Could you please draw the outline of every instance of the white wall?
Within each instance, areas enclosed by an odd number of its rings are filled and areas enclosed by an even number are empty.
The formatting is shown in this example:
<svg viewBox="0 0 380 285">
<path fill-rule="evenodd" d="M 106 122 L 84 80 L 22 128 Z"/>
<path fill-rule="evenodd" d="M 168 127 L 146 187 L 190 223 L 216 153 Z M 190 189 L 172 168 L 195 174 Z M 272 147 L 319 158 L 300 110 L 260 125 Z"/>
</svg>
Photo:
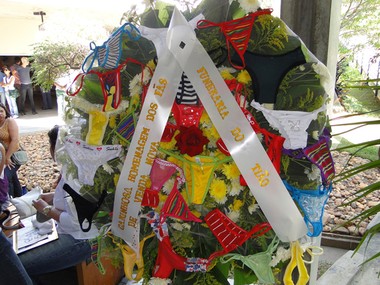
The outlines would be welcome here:
<svg viewBox="0 0 380 285">
<path fill-rule="evenodd" d="M 0 25 L 1 29 L 0 36 L 0 56 L 15 55 L 32 55 L 32 46 L 35 41 L 36 36 L 38 31 L 38 27 L 41 23 L 40 17 L 35 20 L 9 19 L 0 18 Z"/>
</svg>

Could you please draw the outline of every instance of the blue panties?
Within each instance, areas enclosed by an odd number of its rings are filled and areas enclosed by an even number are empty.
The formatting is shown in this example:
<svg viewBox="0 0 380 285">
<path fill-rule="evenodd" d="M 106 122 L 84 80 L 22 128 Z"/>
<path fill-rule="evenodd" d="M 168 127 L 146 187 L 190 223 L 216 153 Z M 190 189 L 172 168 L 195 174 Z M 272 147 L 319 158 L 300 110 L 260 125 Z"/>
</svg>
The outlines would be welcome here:
<svg viewBox="0 0 380 285">
<path fill-rule="evenodd" d="M 284 180 L 282 181 L 291 195 L 293 199 L 301 209 L 304 215 L 304 219 L 308 227 L 308 231 L 307 235 L 311 237 L 316 237 L 320 235 L 323 229 L 323 225 L 322 220 L 324 211 L 324 207 L 329 197 L 329 195 L 332 189 L 332 184 L 325 186 L 321 185 L 318 190 L 300 190 L 292 186 Z"/>
</svg>

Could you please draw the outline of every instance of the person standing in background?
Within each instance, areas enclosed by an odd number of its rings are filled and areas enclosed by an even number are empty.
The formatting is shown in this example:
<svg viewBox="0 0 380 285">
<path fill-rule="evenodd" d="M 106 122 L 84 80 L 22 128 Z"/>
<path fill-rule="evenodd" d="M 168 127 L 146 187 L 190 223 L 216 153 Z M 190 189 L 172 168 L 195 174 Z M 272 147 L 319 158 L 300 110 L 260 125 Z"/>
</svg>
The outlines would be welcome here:
<svg viewBox="0 0 380 285">
<path fill-rule="evenodd" d="M 54 85 L 56 88 L 57 112 L 59 118 L 63 118 L 64 114 L 65 104 L 65 100 L 66 90 L 68 86 L 69 82 L 69 77 L 68 75 L 66 76 L 61 76 L 63 77 L 57 79 L 54 83 Z"/>
<path fill-rule="evenodd" d="M 10 113 L 13 119 L 14 118 L 18 118 L 19 115 L 17 106 L 16 99 L 19 95 L 18 90 L 16 90 L 14 86 L 15 82 L 15 78 L 12 74 L 10 70 L 10 69 L 5 66 L 4 65 L 3 69 L 5 76 L 3 79 L 2 83 L 5 90 L 5 94 L 6 100 L 8 104 Z"/>
<path fill-rule="evenodd" d="M 3 77 L 4 79 L 5 75 L 0 69 L 0 102 L 3 104 L 5 104 L 5 90 L 2 83 L 3 81 Z"/>
<path fill-rule="evenodd" d="M 52 109 L 51 93 L 51 89 L 46 89 L 42 87 L 40 87 L 42 98 L 42 110 Z"/>
<path fill-rule="evenodd" d="M 18 74 L 21 82 L 21 88 L 20 101 L 19 112 L 24 115 L 26 114 L 25 109 L 25 104 L 26 96 L 28 93 L 29 102 L 31 106 L 33 115 L 37 114 L 35 107 L 34 100 L 33 88 L 30 73 L 31 68 L 29 64 L 29 61 L 27 57 L 21 57 L 21 65 L 17 67 L 16 68 Z"/>
<path fill-rule="evenodd" d="M 20 80 L 19 75 L 17 72 L 16 68 L 20 65 L 21 61 L 20 57 L 16 57 L 14 58 L 15 62 L 14 64 L 10 66 L 10 70 L 12 75 L 13 75 L 15 79 L 14 86 L 16 90 L 17 90 L 19 95 L 21 94 L 21 84 Z M 16 99 L 18 110 L 20 109 L 20 105 L 19 100 L 20 102 L 20 96 Z M 21 113 L 20 115 L 22 115 Z"/>
</svg>

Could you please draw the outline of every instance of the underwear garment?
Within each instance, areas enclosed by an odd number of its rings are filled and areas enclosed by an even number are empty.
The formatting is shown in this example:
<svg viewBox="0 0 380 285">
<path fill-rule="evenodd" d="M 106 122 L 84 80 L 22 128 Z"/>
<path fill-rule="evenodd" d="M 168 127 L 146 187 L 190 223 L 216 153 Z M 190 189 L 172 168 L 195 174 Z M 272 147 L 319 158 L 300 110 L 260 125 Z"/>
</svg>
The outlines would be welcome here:
<svg viewBox="0 0 380 285">
<path fill-rule="evenodd" d="M 207 259 L 199 258 L 188 258 L 178 255 L 173 249 L 168 235 L 158 244 L 158 253 L 155 266 L 154 271 L 152 275 L 153 277 L 165 279 L 170 277 L 171 274 L 174 269 L 187 272 L 206 272 L 209 263 Z"/>
<path fill-rule="evenodd" d="M 308 229 L 307 235 L 311 237 L 316 237 L 320 235 L 323 229 L 323 220 L 324 207 L 328 199 L 332 189 L 332 184 L 325 186 L 321 185 L 319 189 L 313 190 L 301 190 L 296 188 L 283 180 L 283 182 L 291 195 L 293 199 L 301 209 L 304 215 L 304 219 Z"/>
<path fill-rule="evenodd" d="M 289 156 L 297 159 L 301 159 L 305 157 L 312 163 L 318 167 L 321 173 L 322 181 L 322 185 L 329 185 L 332 181 L 332 180 L 335 175 L 335 171 L 334 164 L 331 153 L 329 149 L 330 141 L 330 136 L 325 128 L 324 133 L 320 138 L 318 142 L 303 149 L 291 150 L 283 149 L 283 153 Z"/>
<path fill-rule="evenodd" d="M 167 198 L 164 205 L 161 210 L 161 220 L 165 221 L 167 217 L 173 217 L 184 221 L 203 222 L 193 214 L 190 210 L 184 199 L 179 191 L 177 187 L 178 181 L 176 180 L 174 184 L 171 192 Z"/>
<path fill-rule="evenodd" d="M 182 162 L 182 168 L 184 172 L 186 179 L 186 199 L 188 204 L 202 204 L 208 192 L 211 183 L 214 177 L 214 172 L 217 167 L 222 164 L 232 161 L 232 157 L 224 157 L 222 160 L 216 157 L 206 156 L 196 156 L 192 157 L 186 154 L 182 156 L 165 149 L 159 148 L 160 151 L 170 156 L 172 156 Z"/>
<path fill-rule="evenodd" d="M 172 109 L 173 116 L 176 122 L 177 127 L 183 126 L 186 127 L 194 126 L 198 127 L 204 108 L 203 105 L 192 105 L 178 104 L 175 102 Z"/>
<path fill-rule="evenodd" d="M 269 158 L 272 162 L 274 166 L 278 173 L 280 173 L 281 161 L 283 143 L 285 139 L 282 137 L 272 133 L 263 128 L 261 128 L 252 115 L 247 109 L 241 108 L 243 112 L 256 134 L 258 133 L 263 135 L 265 144 L 267 148 L 266 152 Z M 219 138 L 216 144 L 219 150 L 224 154 L 229 156 L 230 154 L 227 148 L 221 138 Z"/>
<path fill-rule="evenodd" d="M 85 73 L 89 72 L 92 68 L 95 60 L 98 62 L 98 66 L 103 67 L 107 69 L 113 69 L 117 67 L 119 63 L 121 57 L 122 51 L 122 37 L 125 32 L 131 40 L 138 40 L 141 36 L 139 31 L 133 24 L 129 23 L 125 23 L 114 32 L 109 38 L 109 39 L 100 46 L 96 46 L 95 42 L 91 42 L 90 45 L 91 52 L 85 59 L 82 65 L 82 69 Z"/>
<path fill-rule="evenodd" d="M 223 250 L 214 253 L 210 255 L 209 260 L 211 261 L 215 258 L 226 254 L 234 250 L 241 245 L 250 238 L 254 238 L 262 235 L 268 232 L 271 228 L 270 224 L 266 222 L 261 223 L 254 226 L 249 232 L 241 228 L 232 221 L 218 209 L 214 209 L 206 215 L 204 220 L 209 227 L 215 237 L 216 237 L 223 248 Z"/>
<path fill-rule="evenodd" d="M 94 74 L 98 77 L 102 91 L 104 101 L 102 111 L 105 112 L 111 111 L 118 108 L 121 102 L 122 93 L 121 88 L 121 71 L 125 68 L 128 63 L 133 63 L 141 66 L 142 73 L 144 68 L 143 64 L 132 58 L 127 58 L 125 61 L 114 69 L 103 72 L 99 72 L 94 70 L 90 70 L 86 73 L 81 73 L 76 76 L 71 84 L 69 89 L 67 91 L 68 96 L 74 96 L 79 93 L 83 86 L 84 77 L 90 74 Z M 80 79 L 79 87 L 76 87 L 76 89 L 72 94 L 69 90 L 75 85 L 78 79 Z"/>
<path fill-rule="evenodd" d="M 257 253 L 252 255 L 245 256 L 238 254 L 234 253 L 230 253 L 225 255 L 220 258 L 220 262 L 227 263 L 233 260 L 240 260 L 242 263 L 253 271 L 259 280 L 259 284 L 275 284 L 275 280 L 270 263 L 272 259 L 272 256 L 277 247 L 279 243 L 279 240 L 276 236 L 268 247 L 266 251 Z"/>
<path fill-rule="evenodd" d="M 135 130 L 136 124 L 136 118 L 135 118 L 133 113 L 129 113 L 120 121 L 115 130 L 116 135 L 125 142 L 129 144 L 130 144 L 131 141 Z"/>
<path fill-rule="evenodd" d="M 282 55 L 263 55 L 257 54 L 247 51 L 244 55 L 247 65 L 246 69 L 252 78 L 252 85 L 255 101 L 261 104 L 268 103 L 275 103 L 279 87 L 284 76 L 293 68 L 302 64 L 306 63 L 305 57 L 300 47 L 299 47 L 294 50 Z M 232 60 L 238 62 L 241 60 L 235 56 Z"/>
<path fill-rule="evenodd" d="M 66 137 L 64 142 L 65 148 L 70 157 L 77 167 L 78 171 L 78 178 L 81 183 L 93 186 L 94 182 L 94 177 L 98 167 L 110 160 L 118 157 L 122 149 L 122 145 L 106 145 L 94 146 L 86 144 L 84 141 L 80 140 L 70 137 Z"/>
<path fill-rule="evenodd" d="M 159 240 L 158 253 L 155 268 L 153 273 L 153 277 L 165 279 L 169 277 L 174 269 L 189 272 L 206 272 L 209 263 L 208 259 L 198 258 L 189 258 L 183 257 L 179 255 L 173 250 L 168 233 L 167 226 L 166 222 L 160 217 L 158 213 L 153 211 L 141 216 L 148 219 L 148 222 L 153 229 L 156 235 Z"/>
<path fill-rule="evenodd" d="M 107 195 L 107 191 L 103 189 L 102 193 L 97 202 L 90 202 L 83 197 L 73 189 L 67 184 L 64 184 L 63 188 L 72 198 L 75 205 L 77 211 L 78 219 L 80 226 L 83 232 L 87 232 L 91 229 L 92 221 L 94 215 L 98 210 Z M 88 224 L 88 228 L 83 228 L 83 224 L 87 219 Z"/>
<path fill-rule="evenodd" d="M 271 126 L 276 129 L 280 132 L 281 136 L 285 138 L 284 148 L 288 149 L 292 149 L 305 148 L 307 144 L 307 140 L 308 136 L 307 130 L 311 122 L 316 119 L 319 113 L 325 110 L 325 106 L 311 112 L 294 111 L 274 110 L 270 110 L 265 108 L 261 105 L 256 102 L 252 101 L 250 105 L 257 110 L 262 112 L 264 116 Z"/>
<path fill-rule="evenodd" d="M 239 69 L 243 69 L 245 65 L 244 53 L 246 52 L 251 35 L 252 29 L 255 21 L 257 17 L 265 14 L 269 15 L 273 11 L 270 9 L 264 9 L 251 13 L 244 17 L 229 21 L 220 23 L 214 23 L 210 21 L 206 20 L 200 20 L 196 26 L 200 29 L 211 27 L 219 27 L 221 31 L 225 37 L 227 44 L 228 56 L 231 64 L 234 68 Z M 231 57 L 230 44 L 238 55 L 241 60 L 241 64 L 239 65 L 235 64 L 231 61 Z"/>
<path fill-rule="evenodd" d="M 124 271 L 125 275 L 128 280 L 133 280 L 137 282 L 141 280 L 143 276 L 144 270 L 143 249 L 145 241 L 150 238 L 154 236 L 154 233 L 152 233 L 144 238 L 144 239 L 140 241 L 139 250 L 139 256 L 138 258 L 136 254 L 128 245 L 124 244 L 118 244 L 118 245 L 121 250 L 123 258 L 124 264 Z M 133 277 L 133 271 L 136 265 L 137 271 L 135 277 Z"/>
<path fill-rule="evenodd" d="M 195 105 L 199 105 L 200 101 L 198 96 L 193 86 L 188 78 L 184 72 L 182 74 L 180 83 L 177 90 L 176 97 L 176 103 L 178 104 Z"/>
<path fill-rule="evenodd" d="M 298 280 L 296 284 L 299 285 L 305 285 L 308 283 L 309 279 L 309 275 L 303 259 L 302 260 L 303 254 L 303 250 L 300 245 L 298 240 L 290 243 L 291 257 L 290 262 L 286 268 L 285 273 L 283 279 L 283 284 L 294 284 L 292 274 L 295 268 L 297 268 L 298 272 Z"/>
<path fill-rule="evenodd" d="M 156 158 L 153 163 L 150 174 L 151 186 L 149 190 L 149 188 L 145 189 L 144 195 L 143 197 L 142 206 L 157 207 L 159 202 L 158 194 L 161 189 L 166 182 L 170 179 L 173 174 L 177 171 L 179 172 L 180 176 L 177 178 L 181 184 L 185 182 L 184 174 L 181 168 L 175 164 L 164 160 L 159 158 Z"/>
</svg>

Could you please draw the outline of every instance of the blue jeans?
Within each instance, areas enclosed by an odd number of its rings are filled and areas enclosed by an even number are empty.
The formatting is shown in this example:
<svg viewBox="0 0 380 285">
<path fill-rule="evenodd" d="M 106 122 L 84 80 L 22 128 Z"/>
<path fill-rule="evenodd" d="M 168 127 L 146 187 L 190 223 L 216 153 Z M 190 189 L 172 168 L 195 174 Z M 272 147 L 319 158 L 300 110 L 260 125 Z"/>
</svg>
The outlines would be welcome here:
<svg viewBox="0 0 380 285">
<path fill-rule="evenodd" d="M 76 240 L 71 235 L 65 234 L 60 234 L 58 239 L 20 254 L 19 257 L 26 270 L 31 277 L 65 269 L 76 265 L 86 260 L 91 257 L 91 247 L 88 240 Z"/>
<path fill-rule="evenodd" d="M 19 100 L 20 105 L 19 112 L 21 113 L 25 113 L 25 106 L 26 96 L 28 93 L 28 95 L 30 106 L 33 112 L 36 112 L 34 101 L 33 88 L 32 84 L 21 84 L 21 92 Z"/>
<path fill-rule="evenodd" d="M 21 188 L 20 182 L 18 178 L 17 172 L 20 167 L 21 166 L 16 164 L 15 167 L 11 167 L 11 169 L 7 166 L 4 167 L 4 172 L 8 180 L 9 186 L 9 195 L 13 197 L 13 198 L 17 197 L 21 197 L 23 195 L 22 190 L 22 186 Z"/>
<path fill-rule="evenodd" d="M 0 236 L 0 285 L 18 284 L 19 285 L 31 285 L 32 281 L 28 275 L 18 257 L 14 251 L 11 244 L 7 239 L 5 235 L 1 231 Z"/>
</svg>

